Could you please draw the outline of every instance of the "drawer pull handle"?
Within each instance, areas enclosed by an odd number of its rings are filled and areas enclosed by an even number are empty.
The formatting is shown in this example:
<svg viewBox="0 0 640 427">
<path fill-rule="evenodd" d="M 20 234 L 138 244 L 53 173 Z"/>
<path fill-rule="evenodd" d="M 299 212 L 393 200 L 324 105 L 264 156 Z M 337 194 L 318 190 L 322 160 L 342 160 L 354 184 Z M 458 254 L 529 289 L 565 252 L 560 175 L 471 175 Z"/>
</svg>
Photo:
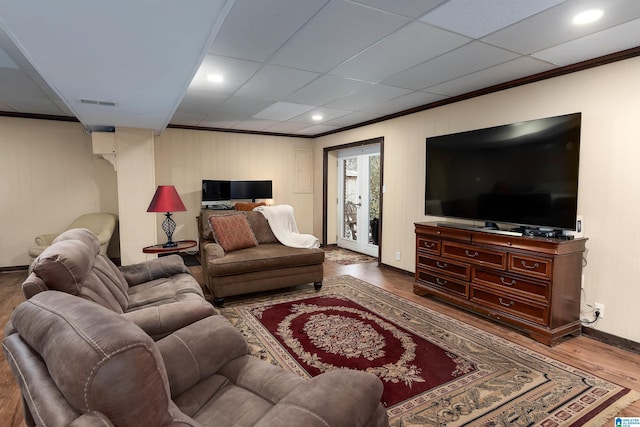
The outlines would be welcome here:
<svg viewBox="0 0 640 427">
<path fill-rule="evenodd" d="M 431 242 L 424 242 L 424 246 L 429 249 L 433 248 L 435 245 L 435 243 Z"/>
<path fill-rule="evenodd" d="M 539 264 L 536 262 L 535 261 L 533 265 L 527 265 L 526 261 L 525 260 L 521 260 L 521 264 L 523 268 L 529 269 L 531 270 L 535 269 L 539 267 Z"/>
<path fill-rule="evenodd" d="M 512 301 L 512 300 L 507 303 L 504 302 L 502 298 L 503 297 L 499 297 L 499 300 L 500 304 L 506 307 L 510 307 L 510 306 L 514 305 L 514 301 Z"/>
<path fill-rule="evenodd" d="M 440 278 L 436 278 L 436 280 L 437 284 L 442 285 L 444 285 L 448 283 L 446 280 Z"/>
<path fill-rule="evenodd" d="M 441 263 L 440 261 L 436 261 L 436 263 L 437 267 L 442 268 L 446 268 L 448 267 L 447 263 Z"/>
<path fill-rule="evenodd" d="M 474 258 L 478 256 L 480 254 L 477 251 L 471 252 L 470 251 L 465 249 L 465 253 L 467 257 Z"/>
<path fill-rule="evenodd" d="M 508 286 L 512 286 L 517 282 L 513 279 L 510 281 L 505 280 L 504 277 L 501 276 L 500 279 L 501 283 Z"/>
</svg>

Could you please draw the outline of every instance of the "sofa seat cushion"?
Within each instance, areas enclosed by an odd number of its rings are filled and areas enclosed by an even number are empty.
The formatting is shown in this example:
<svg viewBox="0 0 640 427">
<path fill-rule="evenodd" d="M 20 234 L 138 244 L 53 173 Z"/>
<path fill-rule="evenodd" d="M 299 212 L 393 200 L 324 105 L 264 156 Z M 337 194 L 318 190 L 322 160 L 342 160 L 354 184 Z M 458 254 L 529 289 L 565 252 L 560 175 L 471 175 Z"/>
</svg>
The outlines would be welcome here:
<svg viewBox="0 0 640 427">
<path fill-rule="evenodd" d="M 198 284 L 190 274 L 182 273 L 166 278 L 161 278 L 149 281 L 129 288 L 128 293 L 129 301 L 128 310 L 134 310 L 140 307 L 145 307 L 175 302 L 187 299 L 192 295 L 197 296 L 203 299 L 204 295 L 202 290 Z"/>
<path fill-rule="evenodd" d="M 222 258 L 212 259 L 208 261 L 208 272 L 210 276 L 219 277 L 230 275 L 236 275 L 246 273 L 299 266 L 322 264 L 324 260 L 324 250 L 317 248 L 313 249 L 305 248 L 296 248 L 288 247 L 278 243 L 268 243 L 259 245 L 255 247 L 228 253 Z"/>
</svg>

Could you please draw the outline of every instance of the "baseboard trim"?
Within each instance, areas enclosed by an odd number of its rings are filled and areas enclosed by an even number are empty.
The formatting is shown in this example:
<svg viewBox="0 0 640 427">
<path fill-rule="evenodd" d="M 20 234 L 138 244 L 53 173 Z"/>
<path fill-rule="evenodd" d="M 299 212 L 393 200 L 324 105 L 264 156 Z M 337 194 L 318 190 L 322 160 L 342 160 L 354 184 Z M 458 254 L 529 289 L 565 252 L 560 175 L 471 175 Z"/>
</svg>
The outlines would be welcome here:
<svg viewBox="0 0 640 427">
<path fill-rule="evenodd" d="M 28 270 L 29 266 L 27 265 L 23 265 L 21 266 L 16 266 L 0 267 L 0 273 L 7 272 L 12 272 Z"/>
<path fill-rule="evenodd" d="M 640 343 L 627 339 L 623 338 L 604 332 L 591 328 L 582 326 L 582 333 L 583 335 L 595 340 L 612 346 L 618 348 L 632 352 L 640 355 Z"/>
</svg>

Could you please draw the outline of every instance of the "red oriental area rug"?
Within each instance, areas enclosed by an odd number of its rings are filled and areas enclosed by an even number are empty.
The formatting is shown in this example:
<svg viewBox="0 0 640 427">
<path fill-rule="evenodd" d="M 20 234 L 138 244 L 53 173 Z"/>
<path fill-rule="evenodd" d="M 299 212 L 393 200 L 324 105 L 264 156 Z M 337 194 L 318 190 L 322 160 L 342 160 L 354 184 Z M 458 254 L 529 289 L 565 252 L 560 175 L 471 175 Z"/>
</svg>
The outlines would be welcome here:
<svg viewBox="0 0 640 427">
<path fill-rule="evenodd" d="M 639 397 L 635 392 L 598 378 L 404 299 L 349 276 L 326 280 L 320 293 L 306 287 L 284 293 L 270 294 L 229 304 L 221 311 L 248 339 L 253 354 L 305 377 L 311 377 L 330 370 L 346 368 L 368 371 L 378 376 L 384 384 L 383 401 L 394 427 L 427 426 L 487 426 L 534 425 L 549 426 L 600 425 Z"/>
</svg>

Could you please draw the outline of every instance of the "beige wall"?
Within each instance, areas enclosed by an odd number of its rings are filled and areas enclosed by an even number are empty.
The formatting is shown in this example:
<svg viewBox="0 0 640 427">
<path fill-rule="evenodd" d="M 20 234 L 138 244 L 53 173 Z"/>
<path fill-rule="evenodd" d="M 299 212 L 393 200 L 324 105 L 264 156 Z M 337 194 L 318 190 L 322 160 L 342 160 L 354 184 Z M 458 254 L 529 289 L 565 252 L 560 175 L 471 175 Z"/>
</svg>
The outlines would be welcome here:
<svg viewBox="0 0 640 427">
<path fill-rule="evenodd" d="M 273 204 L 291 204 L 295 210 L 297 224 L 301 233 L 311 233 L 313 229 L 313 194 L 306 192 L 295 192 L 295 180 L 300 172 L 296 170 L 295 151 L 301 149 L 312 149 L 312 139 L 263 136 L 247 134 L 171 129 L 167 129 L 155 139 L 156 185 L 175 185 L 185 205 L 187 212 L 176 212 L 173 217 L 177 224 L 174 239 L 197 239 L 198 235 L 195 218 L 199 215 L 201 199 L 201 179 L 240 180 L 273 180 Z M 158 217 L 158 227 L 163 219 Z"/>
<path fill-rule="evenodd" d="M 636 226 L 637 214 L 640 210 L 640 140 L 638 129 L 640 114 L 640 57 L 512 89 L 317 139 L 315 143 L 315 182 L 318 188 L 322 181 L 322 148 L 381 136 L 385 138 L 384 180 L 383 243 L 382 263 L 414 272 L 414 222 L 438 219 L 424 216 L 425 141 L 426 137 L 527 120 L 582 111 L 581 155 L 578 212 L 583 215 L 587 246 L 583 302 L 591 304 L 598 302 L 605 304 L 605 317 L 598 322 L 595 328 L 640 343 L 640 329 L 631 318 L 640 300 L 640 228 Z M 316 192 L 313 199 L 316 212 L 323 206 L 320 192 Z M 395 261 L 394 253 L 401 250 L 401 261 Z M 316 220 L 314 232 L 319 233 L 321 224 Z"/>
<path fill-rule="evenodd" d="M 30 261 L 27 251 L 34 244 L 33 239 L 38 234 L 56 233 L 63 230 L 78 216 L 85 213 L 103 211 L 118 213 L 116 176 L 113 167 L 106 161 L 93 155 L 90 137 L 79 123 L 0 117 L 0 225 L 0 267 L 27 265 Z"/>
</svg>

